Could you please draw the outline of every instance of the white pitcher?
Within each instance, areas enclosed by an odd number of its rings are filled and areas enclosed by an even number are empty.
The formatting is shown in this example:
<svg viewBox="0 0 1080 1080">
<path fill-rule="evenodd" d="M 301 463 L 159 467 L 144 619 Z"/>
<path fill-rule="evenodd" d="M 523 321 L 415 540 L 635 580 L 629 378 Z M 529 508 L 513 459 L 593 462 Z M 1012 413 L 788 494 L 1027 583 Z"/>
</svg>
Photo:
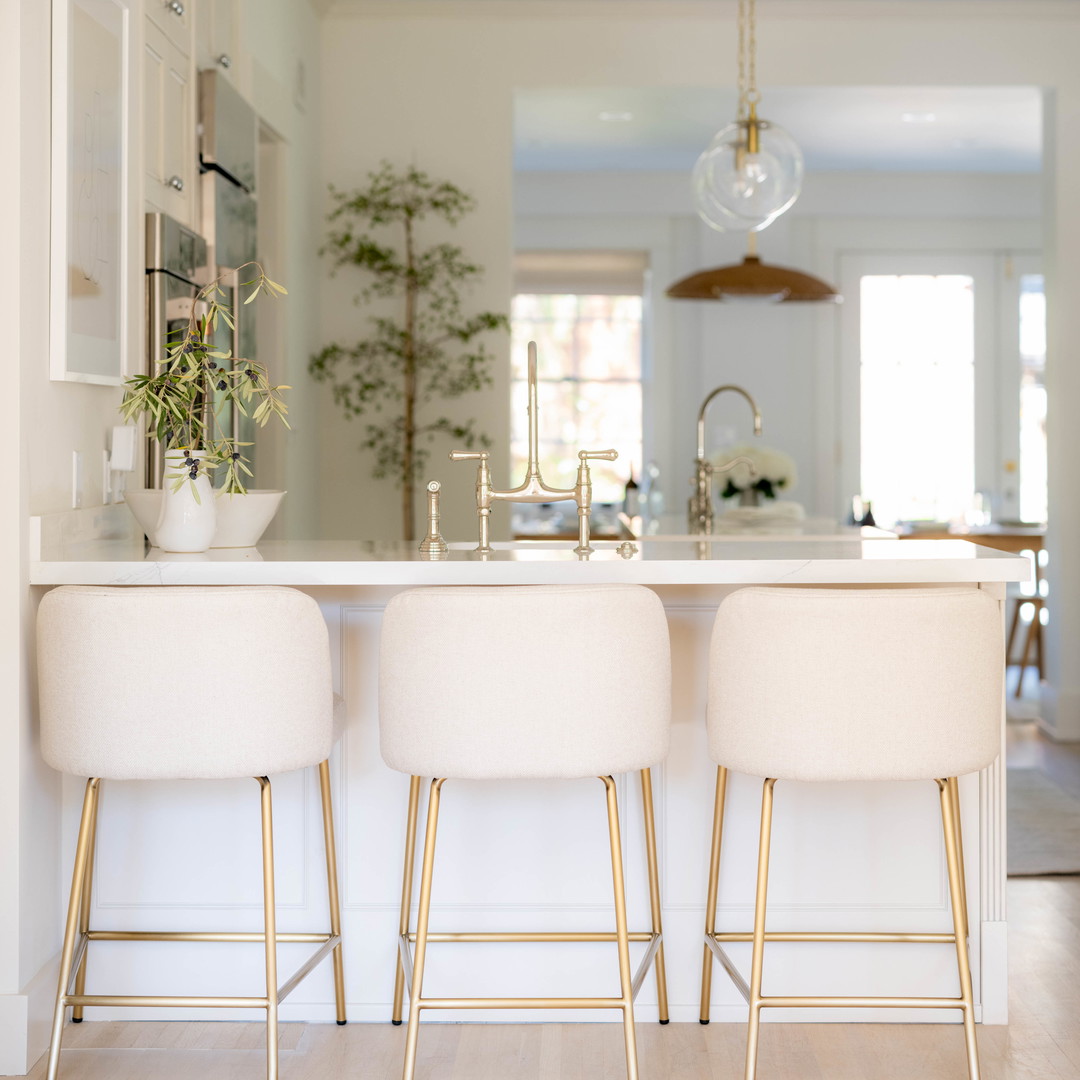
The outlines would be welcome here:
<svg viewBox="0 0 1080 1080">
<path fill-rule="evenodd" d="M 202 464 L 206 451 L 171 450 L 166 452 L 163 482 L 163 496 L 155 536 L 157 546 L 166 551 L 191 553 L 208 551 L 213 539 L 216 527 L 216 506 L 209 477 Z M 174 491 L 175 476 L 180 473 L 184 475 L 183 483 Z M 192 468 L 196 470 L 196 477 L 193 481 L 189 475 Z"/>
</svg>

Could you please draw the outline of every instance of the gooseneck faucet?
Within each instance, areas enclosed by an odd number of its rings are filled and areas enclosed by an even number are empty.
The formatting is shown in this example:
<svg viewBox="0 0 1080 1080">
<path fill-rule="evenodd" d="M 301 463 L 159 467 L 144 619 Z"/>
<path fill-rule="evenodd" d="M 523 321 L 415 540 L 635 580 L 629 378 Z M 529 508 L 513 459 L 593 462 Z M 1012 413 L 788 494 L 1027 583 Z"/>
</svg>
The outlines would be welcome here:
<svg viewBox="0 0 1080 1080">
<path fill-rule="evenodd" d="M 748 402 L 753 414 L 753 428 L 755 436 L 760 436 L 762 429 L 761 414 L 752 396 L 742 387 L 732 384 L 725 384 L 714 389 L 706 396 L 699 410 L 697 425 L 697 441 L 695 465 L 695 474 L 692 480 L 694 493 L 689 502 L 689 531 L 693 534 L 712 533 L 714 516 L 712 493 L 712 477 L 714 473 L 728 472 L 740 464 L 747 464 L 753 477 L 757 475 L 753 462 L 745 456 L 738 456 L 722 466 L 715 466 L 709 463 L 705 456 L 705 420 L 708 407 L 715 398 L 728 391 L 741 395 Z"/>
<path fill-rule="evenodd" d="M 454 451 L 449 454 L 452 461 L 474 460 L 479 461 L 476 484 L 476 499 L 479 522 L 479 544 L 475 551 L 486 554 L 491 552 L 489 526 L 492 503 L 500 501 L 530 503 L 546 503 L 573 499 L 577 505 L 578 521 L 578 544 L 574 551 L 580 556 L 588 555 L 592 550 L 590 543 L 590 517 L 592 498 L 591 476 L 588 461 L 597 459 L 613 461 L 619 456 L 616 450 L 578 451 L 579 464 L 575 487 L 570 489 L 560 489 L 549 486 L 543 479 L 539 467 L 538 436 L 537 348 L 534 341 L 528 344 L 528 460 L 525 478 L 518 486 L 505 491 L 498 491 L 492 488 L 488 451 Z"/>
</svg>

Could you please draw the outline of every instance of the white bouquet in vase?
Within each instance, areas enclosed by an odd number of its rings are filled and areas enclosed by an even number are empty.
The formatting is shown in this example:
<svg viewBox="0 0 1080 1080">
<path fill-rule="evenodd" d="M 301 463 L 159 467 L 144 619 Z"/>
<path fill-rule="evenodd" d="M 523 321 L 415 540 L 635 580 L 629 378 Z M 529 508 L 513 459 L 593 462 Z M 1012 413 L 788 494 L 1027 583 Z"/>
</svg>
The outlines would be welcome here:
<svg viewBox="0 0 1080 1080">
<path fill-rule="evenodd" d="M 711 458 L 711 464 L 718 469 L 731 463 L 735 458 L 744 457 L 753 463 L 753 471 L 744 461 L 734 465 L 730 470 L 719 474 L 717 480 L 724 483 L 719 494 L 726 499 L 737 497 L 744 503 L 753 505 L 760 496 L 770 499 L 776 499 L 781 491 L 787 492 L 796 486 L 797 474 L 794 460 L 787 453 L 756 443 L 741 443 L 718 452 Z"/>
</svg>

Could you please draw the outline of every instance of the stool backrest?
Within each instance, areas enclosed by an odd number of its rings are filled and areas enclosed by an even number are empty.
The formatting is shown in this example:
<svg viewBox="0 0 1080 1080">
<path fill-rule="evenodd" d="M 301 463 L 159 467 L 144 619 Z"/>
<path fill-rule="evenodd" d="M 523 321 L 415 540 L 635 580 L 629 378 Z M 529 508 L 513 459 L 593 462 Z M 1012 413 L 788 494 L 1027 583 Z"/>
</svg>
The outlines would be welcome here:
<svg viewBox="0 0 1080 1080">
<path fill-rule="evenodd" d="M 669 736 L 671 688 L 669 635 L 662 604 L 654 592 L 632 584 L 583 586 L 473 587 L 415 589 L 396 595 L 385 609 L 380 650 L 380 728 L 383 759 L 393 768 L 413 775 L 463 778 L 583 777 L 638 770 L 656 764 L 666 756 Z"/>
<path fill-rule="evenodd" d="M 297 590 L 271 587 L 148 587 L 108 588 L 64 586 L 43 596 L 38 615 L 38 656 L 42 753 L 52 767 L 76 775 L 123 779 L 240 777 L 280 772 L 317 763 L 328 756 L 332 745 L 333 704 L 327 628 L 315 600 Z"/>
<path fill-rule="evenodd" d="M 999 755 L 1003 709 L 1004 655 L 1000 605 L 977 587 L 876 589 L 744 588 L 725 598 L 718 611 L 710 648 L 708 723 L 711 755 L 719 764 L 755 776 L 805 780 L 929 779 L 960 775 L 986 767 Z"/>
</svg>

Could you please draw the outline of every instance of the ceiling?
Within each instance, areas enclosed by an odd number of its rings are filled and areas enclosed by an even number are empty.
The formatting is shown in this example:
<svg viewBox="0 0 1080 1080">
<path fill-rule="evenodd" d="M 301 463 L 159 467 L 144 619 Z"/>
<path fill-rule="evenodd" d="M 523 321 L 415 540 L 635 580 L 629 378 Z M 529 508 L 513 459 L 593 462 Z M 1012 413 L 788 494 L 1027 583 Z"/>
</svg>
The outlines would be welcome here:
<svg viewBox="0 0 1080 1080">
<path fill-rule="evenodd" d="M 1036 173 L 1041 161 L 1041 98 L 1037 87 L 818 87 L 814 88 L 770 87 L 763 91 L 760 115 L 785 127 L 802 146 L 808 169 L 816 171 L 922 171 L 1004 173 Z M 736 92 L 698 87 L 659 88 L 561 88 L 521 90 L 515 94 L 515 168 L 521 171 L 689 170 L 714 133 L 734 118 Z"/>
</svg>

